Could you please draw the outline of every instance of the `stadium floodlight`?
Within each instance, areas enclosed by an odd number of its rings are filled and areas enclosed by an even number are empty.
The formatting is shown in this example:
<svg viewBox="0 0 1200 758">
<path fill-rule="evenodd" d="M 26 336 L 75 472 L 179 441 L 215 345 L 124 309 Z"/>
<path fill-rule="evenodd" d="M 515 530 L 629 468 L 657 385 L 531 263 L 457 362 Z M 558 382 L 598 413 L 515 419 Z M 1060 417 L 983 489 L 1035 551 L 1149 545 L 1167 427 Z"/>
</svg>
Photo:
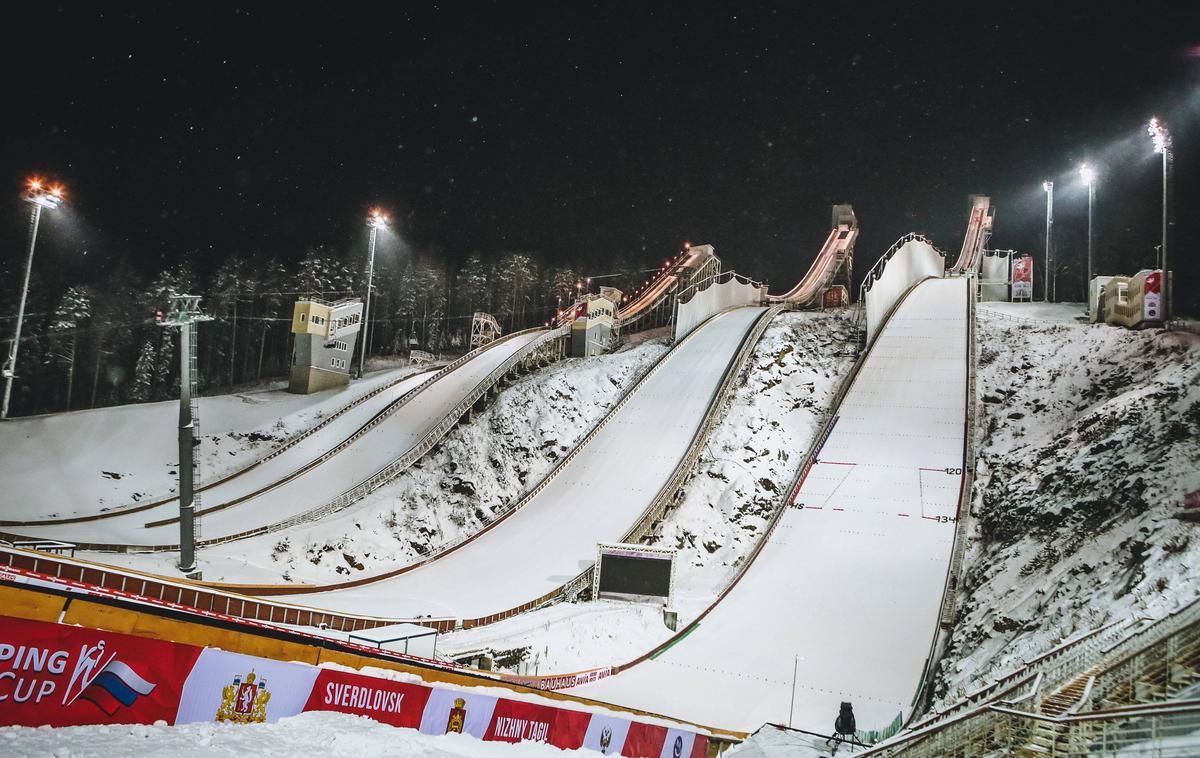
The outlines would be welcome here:
<svg viewBox="0 0 1200 758">
<path fill-rule="evenodd" d="M 372 208 L 368 216 L 367 225 L 370 229 L 367 274 L 367 283 L 364 303 L 362 327 L 360 337 L 360 361 L 358 369 L 358 378 L 362 378 L 365 368 L 365 354 L 367 346 L 369 329 L 369 311 L 373 279 L 374 260 L 378 231 L 388 227 L 388 217 L 380 208 Z"/>
<path fill-rule="evenodd" d="M 1147 128 L 1155 153 L 1162 154 L 1162 222 L 1160 255 L 1164 281 L 1164 300 L 1163 317 L 1165 322 L 1172 317 L 1172 292 L 1171 279 L 1169 274 L 1168 259 L 1169 198 L 1168 192 L 1169 180 L 1169 168 L 1173 158 L 1173 146 L 1170 134 L 1165 123 L 1154 116 L 1149 122 Z"/>
<path fill-rule="evenodd" d="M 1088 223 L 1087 246 L 1087 276 L 1085 285 L 1090 293 L 1091 282 L 1094 275 L 1094 210 L 1096 171 L 1086 162 L 1080 166 L 1079 172 L 1081 179 L 1088 187 Z"/>
<path fill-rule="evenodd" d="M 42 179 L 34 177 L 27 180 L 27 189 L 23 199 L 34 207 L 31 212 L 29 244 L 14 334 L 2 372 L 5 382 L 2 404 L 0 404 L 0 421 L 8 418 L 12 386 L 15 376 L 25 308 L 27 299 L 32 263 L 42 211 L 59 209 L 65 201 L 65 191 L 61 184 L 47 185 Z"/>
<path fill-rule="evenodd" d="M 1096 177 L 1096 170 L 1087 163 L 1083 163 L 1079 168 L 1079 172 L 1081 179 L 1086 185 L 1091 186 L 1094 184 Z"/>
</svg>

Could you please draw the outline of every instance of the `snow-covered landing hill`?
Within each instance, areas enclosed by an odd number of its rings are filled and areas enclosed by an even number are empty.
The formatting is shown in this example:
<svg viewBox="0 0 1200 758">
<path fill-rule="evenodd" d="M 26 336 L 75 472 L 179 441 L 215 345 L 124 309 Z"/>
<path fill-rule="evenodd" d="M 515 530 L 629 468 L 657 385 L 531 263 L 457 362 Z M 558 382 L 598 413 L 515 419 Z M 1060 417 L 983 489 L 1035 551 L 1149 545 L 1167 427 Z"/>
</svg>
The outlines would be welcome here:
<svg viewBox="0 0 1200 758">
<path fill-rule="evenodd" d="M 1041 653 L 1071 633 L 1134 614 L 1159 615 L 1200 594 L 1200 525 L 1177 519 L 1185 494 L 1200 489 L 1200 337 L 1157 330 L 1135 332 L 1104 325 L 1086 325 L 1059 318 L 1050 323 L 1016 320 L 981 305 L 978 329 L 978 457 L 973 509 L 978 524 L 968 549 L 961 605 L 936 684 L 944 703 Z"/>
<path fill-rule="evenodd" d="M 667 513 L 650 541 L 677 549 L 676 604 L 681 624 L 690 621 L 720 593 L 761 535 L 774 508 L 779 506 L 838 384 L 853 362 L 850 320 L 840 313 L 782 313 L 766 330 L 752 354 L 746 380 L 736 387 L 725 419 L 712 433 L 678 507 Z M 488 626 L 443 635 L 438 644 L 443 655 L 493 650 L 497 668 L 524 673 L 556 673 L 626 662 L 674 634 L 663 623 L 660 607 L 607 600 L 555 605 Z"/>
<path fill-rule="evenodd" d="M 0 519 L 53 518 L 100 511 L 173 494 L 177 486 L 178 449 L 177 445 L 178 399 L 12 419 L 0 425 L 0 482 L 8 493 L 21 493 L 22 502 L 0 501 Z M 307 395 L 289 394 L 279 382 L 267 383 L 273 388 L 202 397 L 199 402 L 200 440 L 196 450 L 201 482 L 209 481 L 264 456 L 288 438 L 320 422 L 325 417 L 376 387 L 427 369 L 405 366 L 374 373 L 347 386 Z M 56 483 L 52 489 L 44 486 L 51 479 Z"/>
<path fill-rule="evenodd" d="M 606 355 L 588 359 L 567 359 L 516 381 L 471 422 L 455 427 L 443 441 L 409 470 L 352 507 L 314 523 L 297 526 L 268 535 L 198 550 L 198 563 L 206 580 L 232 582 L 334 582 L 393 569 L 414 562 L 441 546 L 476 532 L 533 487 L 642 374 L 649 370 L 668 348 L 663 339 L 650 339 Z M 84 557 L 161 573 L 172 572 L 173 553 L 115 555 L 95 552 Z"/>
</svg>

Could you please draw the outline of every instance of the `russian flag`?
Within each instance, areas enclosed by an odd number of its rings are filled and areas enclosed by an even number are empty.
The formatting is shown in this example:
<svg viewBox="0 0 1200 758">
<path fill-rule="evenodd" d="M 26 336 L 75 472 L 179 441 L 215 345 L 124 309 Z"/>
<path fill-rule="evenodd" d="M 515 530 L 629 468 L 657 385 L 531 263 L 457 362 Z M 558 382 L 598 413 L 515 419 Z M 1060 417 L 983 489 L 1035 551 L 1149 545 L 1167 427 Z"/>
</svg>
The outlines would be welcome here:
<svg viewBox="0 0 1200 758">
<path fill-rule="evenodd" d="M 113 716 L 121 706 L 129 707 L 137 700 L 138 696 L 147 696 L 153 691 L 156 685 L 145 680 L 127 665 L 115 659 L 107 664 L 79 696 L 92 702 L 109 716 Z"/>
</svg>

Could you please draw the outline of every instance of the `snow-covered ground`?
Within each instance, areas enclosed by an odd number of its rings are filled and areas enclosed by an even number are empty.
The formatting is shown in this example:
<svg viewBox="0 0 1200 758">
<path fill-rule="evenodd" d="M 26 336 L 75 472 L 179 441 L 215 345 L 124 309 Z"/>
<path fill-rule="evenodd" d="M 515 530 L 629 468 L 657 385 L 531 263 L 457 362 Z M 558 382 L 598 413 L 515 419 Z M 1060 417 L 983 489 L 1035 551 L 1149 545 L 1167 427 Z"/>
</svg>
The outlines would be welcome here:
<svg viewBox="0 0 1200 758">
<path fill-rule="evenodd" d="M 677 548 L 676 603 L 682 625 L 692 619 L 716 598 L 760 536 L 772 511 L 779 505 L 836 387 L 853 361 L 850 321 L 839 313 L 796 312 L 782 314 L 767 328 L 750 358 L 750 369 L 733 394 L 726 418 L 712 433 L 679 507 L 667 513 L 652 542 Z M 488 626 L 442 635 L 438 644 L 443 656 L 489 649 L 495 653 L 497 668 L 522 673 L 561 673 L 625 662 L 654 647 L 673 634 L 663 623 L 661 610 L 655 606 L 612 601 L 555 605 Z"/>
<path fill-rule="evenodd" d="M 534 486 L 639 377 L 668 349 L 660 338 L 591 359 L 567 359 L 517 380 L 471 422 L 460 425 L 416 465 L 353 507 L 315 523 L 297 526 L 271 534 L 198 550 L 198 564 L 208 581 L 326 583 L 377 573 L 417 561 L 442 546 L 474 533 L 493 520 L 494 515 Z M 173 572 L 174 554 L 127 554 L 94 553 L 81 556 L 161 573 Z"/>
<path fill-rule="evenodd" d="M 1177 519 L 1185 494 L 1200 489 L 1200 337 L 1185 332 L 1131 331 L 1112 326 L 1075 323 L 1073 317 L 1081 306 L 1037 306 L 1048 311 L 1039 323 L 1000 317 L 991 303 L 980 307 L 978 327 L 978 456 L 973 508 L 978 523 L 968 549 L 962 603 L 936 685 L 944 703 L 1043 652 L 1072 633 L 1135 614 L 1158 616 L 1200 595 L 1200 534 L 1195 523 Z M 1029 316 L 1022 306 L 1003 304 L 1003 311 Z"/>
<path fill-rule="evenodd" d="M 341 418 L 320 432 L 321 441 L 309 439 L 235 478 L 226 479 L 205 490 L 204 507 L 199 513 L 199 533 L 206 539 L 236 535 L 255 528 L 267 527 L 325 505 L 356 485 L 367 480 L 413 448 L 423 436 L 438 425 L 489 374 L 524 347 L 544 337 L 544 330 L 514 335 L 498 341 L 451 370 L 400 405 L 357 437 L 355 433 L 365 422 L 355 408 L 354 417 Z M 59 524 L 21 527 L 20 534 L 39 538 L 124 545 L 172 545 L 178 540 L 177 503 L 165 502 L 143 512 L 124 514 L 86 524 L 86 537 L 80 537 L 80 524 Z M 335 447 L 348 439 L 345 448 Z M 421 384 L 416 377 L 406 381 Z"/>
<path fill-rule="evenodd" d="M 946 278 L 926 281 L 914 288 L 883 327 L 837 412 L 837 420 L 800 487 L 794 504 L 786 510 L 751 568 L 717 605 L 672 646 L 622 672 L 570 690 L 576 694 L 748 732 L 765 723 L 790 723 L 807 730 L 827 729 L 841 702 L 852 701 L 860 729 L 883 729 L 912 710 L 937 628 L 962 478 L 967 382 L 967 280 Z"/>
<path fill-rule="evenodd" d="M 285 600 L 336 611 L 408 617 L 429 614 L 472 620 L 507 611 L 554 592 L 587 568 L 594 559 L 597 543 L 617 541 L 640 519 L 687 451 L 720 384 L 745 337 L 764 312 L 762 307 L 739 307 L 722 312 L 681 340 L 656 366 L 600 428 L 517 509 L 453 551 L 384 580 L 313 594 L 279 596 Z"/>
<path fill-rule="evenodd" d="M 532 742 L 509 743 L 485 742 L 467 734 L 426 735 L 414 729 L 393 727 L 359 716 L 330 712 L 311 712 L 265 724 L 199 723 L 171 726 L 161 723 L 153 725 L 108 725 L 53 728 L 0 727 L 0 754 L 14 758 L 29 756 L 64 758 L 112 758 L 116 756 L 159 756 L 174 758 L 208 758 L 212 756 L 281 756 L 400 756 L 419 758 L 457 758 L 461 756 L 493 756 L 497 758 L 559 758 L 570 755 L 593 756 L 597 753 L 582 749 L 565 751 L 547 744 Z"/>
<path fill-rule="evenodd" d="M 6 498 L 0 511 L 0 520 L 55 518 L 89 514 L 173 494 L 177 485 L 178 400 L 15 418 L 0 426 L 0 479 L 6 491 L 23 493 L 20 499 Z M 292 394 L 281 388 L 199 398 L 201 438 L 197 450 L 201 482 L 211 480 L 260 458 L 289 437 L 308 428 L 368 391 L 427 369 L 402 366 L 373 374 L 344 387 L 306 395 Z"/>
</svg>

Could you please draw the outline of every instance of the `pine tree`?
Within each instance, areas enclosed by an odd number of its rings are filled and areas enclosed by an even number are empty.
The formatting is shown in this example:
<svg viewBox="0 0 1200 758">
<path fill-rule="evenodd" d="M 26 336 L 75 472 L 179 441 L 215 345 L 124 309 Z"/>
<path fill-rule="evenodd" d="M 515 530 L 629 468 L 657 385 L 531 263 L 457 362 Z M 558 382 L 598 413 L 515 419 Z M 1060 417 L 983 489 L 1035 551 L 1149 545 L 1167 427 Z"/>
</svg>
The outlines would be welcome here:
<svg viewBox="0 0 1200 758">
<path fill-rule="evenodd" d="M 508 328 L 511 332 L 524 327 L 524 320 L 527 302 L 537 278 L 536 265 L 531 256 L 521 253 L 507 253 L 497 268 L 496 284 L 500 290 L 497 300 L 508 313 Z"/>
<path fill-rule="evenodd" d="M 133 384 L 129 394 L 130 399 L 139 402 L 144 402 L 150 398 L 155 382 L 157 350 L 152 340 L 146 340 L 141 349 L 134 372 Z"/>
<path fill-rule="evenodd" d="M 239 255 L 232 255 L 224 262 L 214 278 L 214 283 L 211 293 L 214 299 L 213 316 L 229 323 L 227 348 L 224 352 L 228 357 L 228 384 L 233 385 L 237 379 L 235 375 L 238 321 L 238 309 L 239 299 L 254 292 L 255 284 L 253 280 L 248 274 L 248 265 Z"/>
<path fill-rule="evenodd" d="M 91 317 L 91 293 L 86 287 L 72 286 L 67 289 L 55 311 L 49 330 L 52 341 L 50 355 L 60 364 L 67 366 L 68 372 L 65 407 L 69 411 L 72 398 L 80 323 Z"/>
<path fill-rule="evenodd" d="M 258 296 L 261 316 L 257 365 L 255 376 L 256 380 L 261 379 L 268 334 L 276 318 L 281 318 L 287 298 L 281 293 L 287 279 L 287 272 L 284 266 L 272 258 L 266 262 L 256 273 L 255 279 L 259 287 Z"/>
</svg>

